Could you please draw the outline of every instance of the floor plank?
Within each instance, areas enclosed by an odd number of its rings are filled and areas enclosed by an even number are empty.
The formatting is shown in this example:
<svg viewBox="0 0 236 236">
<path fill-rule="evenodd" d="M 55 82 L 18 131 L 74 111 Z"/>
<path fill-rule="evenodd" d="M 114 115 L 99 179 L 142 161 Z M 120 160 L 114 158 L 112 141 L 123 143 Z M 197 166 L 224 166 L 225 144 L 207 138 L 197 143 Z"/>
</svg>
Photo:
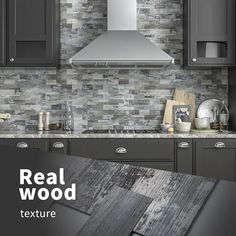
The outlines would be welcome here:
<svg viewBox="0 0 236 236">
<path fill-rule="evenodd" d="M 134 231 L 145 236 L 170 235 L 181 236 L 185 234 L 202 205 L 213 188 L 215 181 L 210 179 L 161 171 L 157 170 L 151 170 L 147 174 L 148 178 L 143 177 L 136 182 L 132 188 L 132 191 L 145 195 L 154 199 L 142 218 L 136 226 Z M 153 171 L 155 172 L 152 176 Z"/>
<path fill-rule="evenodd" d="M 152 199 L 146 197 L 121 188 L 115 187 L 98 207 L 96 207 L 92 213 L 92 215 L 81 230 L 78 232 L 77 236 L 114 236 L 128 236 L 131 234 L 132 230 L 139 220 L 147 208 L 151 204 Z"/>
<path fill-rule="evenodd" d="M 95 206 L 101 203 L 106 196 L 112 190 L 114 186 L 121 187 L 127 189 L 131 189 L 135 182 L 146 173 L 147 169 L 138 167 L 116 163 L 112 163 L 104 161 L 94 161 L 86 170 L 82 175 L 79 175 L 70 181 L 76 184 L 77 188 L 76 197 L 76 201 L 67 201 L 63 200 L 59 202 L 78 210 L 90 214 Z"/>
</svg>

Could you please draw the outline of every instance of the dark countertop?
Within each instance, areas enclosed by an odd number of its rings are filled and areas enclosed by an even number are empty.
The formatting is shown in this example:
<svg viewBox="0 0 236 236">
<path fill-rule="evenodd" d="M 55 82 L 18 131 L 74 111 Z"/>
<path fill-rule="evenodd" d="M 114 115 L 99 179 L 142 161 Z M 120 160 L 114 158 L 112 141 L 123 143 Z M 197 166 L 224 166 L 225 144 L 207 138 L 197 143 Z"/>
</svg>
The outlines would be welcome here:
<svg viewBox="0 0 236 236">
<path fill-rule="evenodd" d="M 60 225 L 57 221 L 55 229 L 60 229 L 56 236 L 65 235 L 88 235 L 119 236 L 123 236 L 132 234 L 151 235 L 205 235 L 209 236 L 236 235 L 236 226 L 234 222 L 236 217 L 236 183 L 222 181 L 170 172 L 101 161 L 63 155 L 21 150 L 12 148 L 0 147 L 1 156 L 8 156 L 1 167 L 1 178 L 2 186 L 6 186 L 10 193 L 18 183 L 14 180 L 18 178 L 18 168 L 32 168 L 36 171 L 57 169 L 63 167 L 66 171 L 66 182 L 69 187 L 73 183 L 77 184 L 76 201 L 61 200 L 57 203 L 50 201 L 43 202 L 44 209 L 55 208 L 59 211 L 58 221 L 63 211 Z M 5 181 L 3 176 L 13 176 L 12 180 Z M 14 191 L 13 194 L 8 196 L 10 202 L 12 196 L 18 196 Z M 9 204 L 5 204 L 9 210 Z M 12 212 L 16 212 L 15 207 Z M 70 222 L 74 222 L 72 227 Z"/>
</svg>

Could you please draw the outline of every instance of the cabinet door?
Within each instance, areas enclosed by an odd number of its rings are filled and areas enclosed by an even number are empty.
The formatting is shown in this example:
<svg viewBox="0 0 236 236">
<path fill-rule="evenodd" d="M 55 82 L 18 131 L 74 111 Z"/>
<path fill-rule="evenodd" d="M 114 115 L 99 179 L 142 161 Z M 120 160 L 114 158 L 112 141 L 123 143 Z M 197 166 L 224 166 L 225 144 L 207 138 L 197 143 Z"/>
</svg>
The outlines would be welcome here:
<svg viewBox="0 0 236 236">
<path fill-rule="evenodd" d="M 0 66 L 4 66 L 5 64 L 5 44 L 6 34 L 5 30 L 6 24 L 6 0 L 0 0 Z"/>
<path fill-rule="evenodd" d="M 200 65 L 205 66 L 221 66 L 226 65 L 231 66 L 235 64 L 235 0 L 189 0 L 189 29 L 188 27 L 189 33 L 189 66 L 198 66 Z"/>
<path fill-rule="evenodd" d="M 54 10 L 54 0 L 8 0 L 8 47 L 7 64 L 10 66 L 55 66 L 54 35 Z"/>
<path fill-rule="evenodd" d="M 176 162 L 177 172 L 179 172 L 185 174 L 192 174 L 193 164 L 193 152 L 192 143 L 192 139 L 179 139 L 177 140 L 176 141 Z"/>
<path fill-rule="evenodd" d="M 209 177 L 214 178 L 227 180 L 234 181 L 236 180 L 236 152 L 235 154 L 236 143 L 235 141 L 223 140 L 196 140 L 196 175 Z M 217 144 L 219 146 L 217 149 Z"/>
<path fill-rule="evenodd" d="M 41 151 L 48 152 L 48 140 L 46 139 L 0 139 L 0 145 L 3 145 L 12 147 L 16 147 L 22 149 L 24 149 L 29 150 L 27 149 L 33 150 L 37 150 Z"/>
</svg>

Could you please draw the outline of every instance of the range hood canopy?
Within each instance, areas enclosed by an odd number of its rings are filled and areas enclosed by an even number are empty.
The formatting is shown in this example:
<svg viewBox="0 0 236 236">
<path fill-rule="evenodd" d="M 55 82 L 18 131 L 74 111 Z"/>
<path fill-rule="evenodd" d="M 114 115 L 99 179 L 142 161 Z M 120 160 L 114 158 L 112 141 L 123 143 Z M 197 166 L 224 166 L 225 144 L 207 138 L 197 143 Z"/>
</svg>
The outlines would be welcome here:
<svg viewBox="0 0 236 236">
<path fill-rule="evenodd" d="M 145 38 L 142 34 L 137 31 L 137 0 L 108 0 L 108 30 L 83 49 L 76 54 L 71 59 L 71 63 L 85 68 L 158 68 L 166 67 L 174 63 L 174 59 L 162 50 L 156 46 L 149 40 Z"/>
</svg>

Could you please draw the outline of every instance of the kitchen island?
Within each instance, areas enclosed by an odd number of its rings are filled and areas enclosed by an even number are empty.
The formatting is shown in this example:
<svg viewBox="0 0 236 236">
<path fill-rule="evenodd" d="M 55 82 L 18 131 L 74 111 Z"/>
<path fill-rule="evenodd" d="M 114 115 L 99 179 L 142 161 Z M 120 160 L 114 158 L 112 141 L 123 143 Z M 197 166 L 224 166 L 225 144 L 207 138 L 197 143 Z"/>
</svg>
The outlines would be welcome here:
<svg viewBox="0 0 236 236">
<path fill-rule="evenodd" d="M 1 185 L 11 192 L 13 187 L 18 185 L 13 177 L 7 182 L 2 178 L 6 175 L 17 178 L 19 168 L 31 168 L 35 171 L 52 170 L 65 167 L 66 179 L 66 184 L 76 183 L 77 188 L 75 201 L 70 201 L 63 199 L 56 202 L 47 200 L 43 204 L 43 209 L 57 209 L 59 217 L 61 211 L 64 215 L 60 224 L 53 222 L 58 236 L 66 229 L 66 235 L 101 235 L 105 236 L 126 235 L 214 235 L 235 235 L 236 227 L 234 223 L 236 216 L 236 184 L 224 181 L 217 181 L 213 179 L 139 167 L 104 161 L 51 153 L 46 153 L 30 150 L 20 150 L 12 148 L 0 147 L 1 155 L 6 160 L 1 167 Z M 70 222 L 79 223 L 73 232 Z M 9 202 L 14 195 L 9 195 Z M 73 214 L 67 213 L 73 209 Z M 15 193 L 15 198 L 20 197 Z"/>
</svg>

